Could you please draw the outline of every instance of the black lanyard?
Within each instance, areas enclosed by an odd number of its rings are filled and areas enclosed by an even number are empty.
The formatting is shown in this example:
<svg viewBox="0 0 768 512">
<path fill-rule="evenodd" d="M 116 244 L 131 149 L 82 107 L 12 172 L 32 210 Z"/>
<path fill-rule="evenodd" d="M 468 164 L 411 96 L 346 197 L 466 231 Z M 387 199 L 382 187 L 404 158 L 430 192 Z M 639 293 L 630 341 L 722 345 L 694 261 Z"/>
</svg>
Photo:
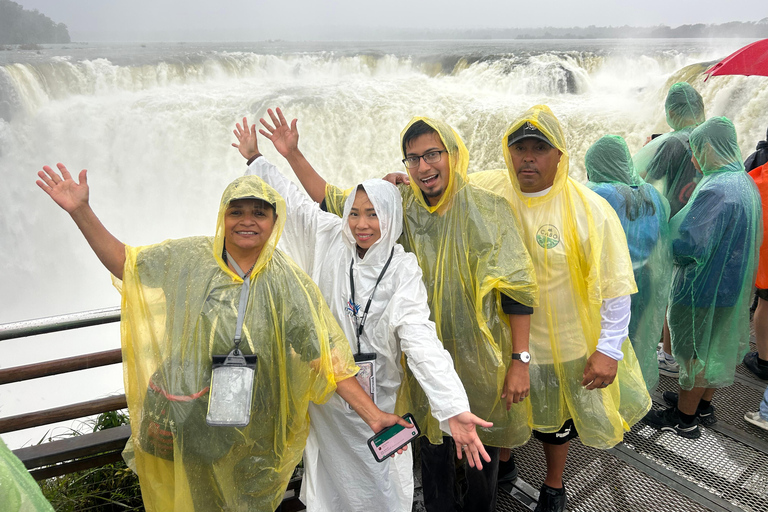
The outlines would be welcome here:
<svg viewBox="0 0 768 512">
<path fill-rule="evenodd" d="M 376 288 L 383 277 L 392 259 L 394 251 L 394 247 L 393 246 L 389 258 L 383 268 L 374 286 L 363 313 L 358 324 L 358 318 L 355 300 L 355 288 L 353 270 L 353 266 L 355 258 L 354 253 L 350 265 L 350 287 L 351 293 L 350 306 L 351 304 L 356 326 L 357 348 L 358 355 L 360 352 L 360 337 L 363 331 L 364 327 Z"/>
</svg>

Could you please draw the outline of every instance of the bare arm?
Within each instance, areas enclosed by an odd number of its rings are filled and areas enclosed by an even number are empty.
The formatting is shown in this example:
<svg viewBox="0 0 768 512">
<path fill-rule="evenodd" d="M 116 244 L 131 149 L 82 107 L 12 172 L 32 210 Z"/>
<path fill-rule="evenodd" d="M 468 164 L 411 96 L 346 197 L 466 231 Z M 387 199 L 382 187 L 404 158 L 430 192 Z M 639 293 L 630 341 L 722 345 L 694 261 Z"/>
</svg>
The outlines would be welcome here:
<svg viewBox="0 0 768 512">
<path fill-rule="evenodd" d="M 504 386 L 501 397 L 506 399 L 506 406 L 508 411 L 511 408 L 512 404 L 520 402 L 528 396 L 530 388 L 529 363 L 524 363 L 520 360 L 512 359 L 505 379 Z M 512 353 L 518 353 L 529 350 L 530 315 L 508 315 L 511 329 Z"/>
<path fill-rule="evenodd" d="M 61 173 L 61 177 L 50 166 L 44 166 L 42 171 L 37 172 L 40 179 L 36 183 L 44 191 L 63 209 L 70 215 L 103 265 L 118 279 L 122 279 L 125 262 L 125 245 L 112 235 L 102 224 L 89 205 L 89 189 L 87 183 L 87 170 L 82 170 L 78 176 L 79 183 L 75 182 L 71 175 L 64 165 L 60 163 L 56 165 Z"/>
<path fill-rule="evenodd" d="M 274 113 L 271 108 L 267 110 L 273 124 L 268 123 L 265 119 L 259 119 L 264 128 L 258 131 L 273 143 L 278 152 L 286 159 L 309 196 L 317 203 L 321 203 L 325 197 L 326 181 L 317 173 L 298 148 L 299 135 L 297 129 L 297 119 L 293 119 L 289 126 L 280 109 L 278 107 Z"/>
</svg>

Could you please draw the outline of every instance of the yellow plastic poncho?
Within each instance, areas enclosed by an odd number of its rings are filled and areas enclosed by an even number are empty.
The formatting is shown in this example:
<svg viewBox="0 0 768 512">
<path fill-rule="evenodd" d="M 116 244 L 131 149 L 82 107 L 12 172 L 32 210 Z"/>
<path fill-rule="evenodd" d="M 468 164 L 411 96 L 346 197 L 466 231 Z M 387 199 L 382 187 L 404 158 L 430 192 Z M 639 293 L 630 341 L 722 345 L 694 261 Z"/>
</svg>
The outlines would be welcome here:
<svg viewBox="0 0 768 512">
<path fill-rule="evenodd" d="M 761 200 L 754 182 L 744 170 L 734 126 L 726 117 L 710 119 L 694 130 L 690 136 L 691 147 L 704 175 L 687 205 L 669 221 L 675 263 L 668 315 L 672 344 L 672 352 L 680 366 L 679 384 L 683 390 L 695 387 L 720 388 L 733 384 L 735 368 L 741 361 L 749 346 L 750 330 L 748 309 L 755 277 L 762 232 L 762 217 Z"/>
<path fill-rule="evenodd" d="M 558 120 L 547 106 L 538 104 L 510 125 L 501 143 L 508 170 L 470 174 L 470 181 L 504 194 L 521 217 L 523 237 L 536 269 L 540 292 L 540 306 L 535 309 L 531 322 L 531 402 L 533 414 L 533 428 L 542 432 L 557 432 L 568 418 L 572 418 L 583 444 L 599 448 L 609 448 L 621 441 L 625 430 L 641 419 L 650 408 L 651 402 L 629 338 L 623 342 L 616 380 L 605 388 L 588 391 L 581 384 L 587 358 L 595 351 L 601 330 L 601 305 L 603 300 L 628 295 L 637 291 L 624 232 L 615 212 L 605 200 L 568 176 L 569 159 L 564 136 Z M 546 194 L 538 197 L 526 197 L 522 194 L 507 146 L 508 136 L 528 121 L 537 128 L 562 152 L 553 186 Z"/>
<path fill-rule="evenodd" d="M 525 443 L 530 435 L 530 403 L 526 401 L 513 405 L 510 411 L 506 411 L 506 400 L 500 397 L 511 356 L 511 334 L 507 316 L 501 309 L 500 292 L 528 306 L 536 306 L 537 289 L 533 266 L 521 239 L 519 221 L 504 198 L 467 182 L 468 151 L 458 134 L 445 123 L 417 116 L 403 129 L 403 135 L 413 123 L 421 120 L 436 130 L 448 152 L 451 172 L 446 190 L 436 207 L 429 206 L 413 179 L 409 187 L 401 187 L 404 215 L 404 231 L 399 241 L 406 250 L 415 254 L 423 273 L 432 319 L 436 325 L 439 338 L 452 357 L 457 372 L 466 390 L 472 413 L 495 424 L 491 429 L 477 429 L 483 444 L 510 448 Z M 411 411 L 424 432 L 435 445 L 443 441 L 438 422 L 431 415 L 427 399 L 410 370 L 406 367 L 406 375 L 400 388 L 398 412 Z M 345 192 L 328 185 L 326 192 L 326 204 L 329 210 L 341 214 Z"/>
<path fill-rule="evenodd" d="M 219 210 L 215 237 L 193 237 L 145 247 L 127 247 L 122 292 L 122 344 L 125 386 L 131 420 L 136 467 L 147 511 L 274 511 L 280 502 L 293 471 L 301 457 L 309 429 L 308 404 L 325 402 L 334 391 L 336 382 L 357 373 L 347 342 L 313 281 L 288 258 L 275 248 L 285 222 L 285 201 L 258 177 L 246 176 L 233 181 L 224 192 Z M 276 206 L 277 217 L 274 229 L 250 275 L 251 282 L 240 347 L 244 354 L 258 355 L 250 421 L 247 427 L 208 426 L 206 422 L 212 355 L 227 355 L 234 347 L 233 341 L 243 280 L 223 262 L 225 209 L 232 199 L 255 196 Z"/>
</svg>

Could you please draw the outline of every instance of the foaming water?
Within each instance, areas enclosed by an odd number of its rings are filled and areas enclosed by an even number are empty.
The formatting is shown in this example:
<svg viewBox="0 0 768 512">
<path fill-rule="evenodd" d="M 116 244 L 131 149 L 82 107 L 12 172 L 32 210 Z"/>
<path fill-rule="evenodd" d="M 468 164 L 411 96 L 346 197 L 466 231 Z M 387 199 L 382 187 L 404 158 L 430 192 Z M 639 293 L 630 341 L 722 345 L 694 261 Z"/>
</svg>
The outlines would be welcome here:
<svg viewBox="0 0 768 512">
<path fill-rule="evenodd" d="M 547 103 L 564 124 L 574 176 L 583 180 L 583 155 L 592 143 L 607 132 L 623 135 L 634 153 L 649 134 L 667 131 L 662 103 L 670 84 L 688 79 L 704 96 L 708 116 L 725 115 L 734 120 L 745 157 L 765 135 L 768 106 L 768 77 L 714 77 L 704 84 L 701 72 L 711 63 L 749 41 L 465 41 L 358 43 L 264 43 L 249 45 L 75 45 L 50 47 L 40 52 L 0 52 L 0 170 L 4 178 L 0 191 L 0 323 L 117 305 L 120 299 L 104 270 L 70 219 L 34 183 L 41 165 L 63 162 L 74 172 L 87 167 L 93 208 L 105 224 L 123 242 L 137 246 L 183 236 L 212 233 L 220 194 L 228 183 L 245 171 L 244 161 L 231 146 L 233 125 L 245 115 L 253 122 L 270 107 L 280 106 L 288 116 L 298 117 L 302 151 L 329 181 L 344 186 L 400 169 L 399 133 L 414 114 L 444 119 L 462 135 L 470 151 L 470 171 L 504 167 L 500 140 L 509 122 L 533 104 Z M 116 330 L 111 331 L 107 347 L 101 334 L 82 333 L 0 344 L 0 366 L 6 367 L 46 358 L 46 351 L 61 355 L 117 346 Z M 40 407 L 6 392 L 0 399 L 0 414 L 7 416 Z M 86 387 L 103 390 L 93 396 L 122 388 L 117 371 Z M 290 168 L 263 138 L 261 150 L 289 176 Z M 64 389 L 48 397 L 47 407 L 67 403 L 71 399 Z"/>
</svg>

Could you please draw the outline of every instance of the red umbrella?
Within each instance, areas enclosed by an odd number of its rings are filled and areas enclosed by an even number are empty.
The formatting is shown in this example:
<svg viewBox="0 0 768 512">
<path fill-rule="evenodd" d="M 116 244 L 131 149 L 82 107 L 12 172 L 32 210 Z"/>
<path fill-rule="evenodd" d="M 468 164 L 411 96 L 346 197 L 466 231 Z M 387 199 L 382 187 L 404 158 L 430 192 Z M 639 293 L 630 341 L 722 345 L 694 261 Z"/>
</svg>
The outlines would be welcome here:
<svg viewBox="0 0 768 512">
<path fill-rule="evenodd" d="M 768 39 L 763 39 L 745 46 L 722 60 L 704 72 L 709 76 L 728 75 L 755 75 L 768 76 Z"/>
</svg>

